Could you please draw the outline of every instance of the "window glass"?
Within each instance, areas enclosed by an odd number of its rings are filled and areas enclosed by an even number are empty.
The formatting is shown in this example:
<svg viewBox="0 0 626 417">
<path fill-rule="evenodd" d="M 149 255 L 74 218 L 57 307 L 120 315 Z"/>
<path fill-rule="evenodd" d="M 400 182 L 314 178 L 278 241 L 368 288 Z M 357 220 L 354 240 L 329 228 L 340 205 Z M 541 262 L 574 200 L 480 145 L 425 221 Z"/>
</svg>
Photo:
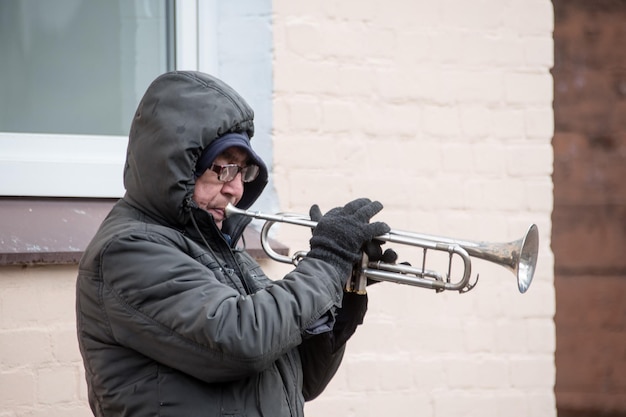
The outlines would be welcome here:
<svg viewBox="0 0 626 417">
<path fill-rule="evenodd" d="M 0 110 L 0 131 L 4 132 L 108 135 L 127 135 L 132 117 L 138 102 L 149 83 L 159 74 L 173 68 L 172 25 L 171 2 L 164 0 L 58 0 L 52 1 L 30 0 L 1 0 L 0 5 Z"/>
</svg>

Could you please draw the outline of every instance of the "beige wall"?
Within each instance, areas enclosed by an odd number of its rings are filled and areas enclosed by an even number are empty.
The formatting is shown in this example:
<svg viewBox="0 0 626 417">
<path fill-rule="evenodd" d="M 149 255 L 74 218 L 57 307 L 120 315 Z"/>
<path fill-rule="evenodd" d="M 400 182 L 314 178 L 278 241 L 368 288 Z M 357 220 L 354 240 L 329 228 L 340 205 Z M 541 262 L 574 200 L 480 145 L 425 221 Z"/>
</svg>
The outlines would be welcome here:
<svg viewBox="0 0 626 417">
<path fill-rule="evenodd" d="M 91 415 L 87 402 L 86 391 L 81 360 L 76 339 L 74 304 L 74 287 L 77 268 L 73 266 L 56 266 L 52 267 L 10 267 L 0 268 L 0 417 L 75 417 Z"/>
<path fill-rule="evenodd" d="M 385 283 L 370 288 L 370 310 L 364 324 L 351 343 L 340 372 L 324 394 L 306 407 L 308 416 L 380 416 L 384 415 L 455 416 L 555 416 L 554 316 L 553 257 L 550 249 L 553 112 L 552 108 L 553 16 L 550 0 L 468 2 L 460 0 L 437 1 L 415 0 L 316 2 L 275 0 L 275 63 L 274 176 L 282 210 L 306 212 L 312 202 L 328 209 L 362 195 L 380 200 L 386 208 L 377 218 L 388 221 L 393 228 L 494 241 L 506 241 L 520 238 L 530 223 L 538 223 L 541 243 L 536 279 L 526 295 L 518 294 L 512 273 L 498 266 L 476 261 L 473 271 L 481 276 L 478 286 L 468 294 L 436 294 L 427 290 Z M 292 240 L 293 230 L 282 227 L 277 236 L 293 247 L 303 248 L 303 241 Z M 420 254 L 403 251 L 403 258 L 416 264 Z"/>
<path fill-rule="evenodd" d="M 385 415 L 456 416 L 555 416 L 554 383 L 554 309 L 553 262 L 550 244 L 552 197 L 552 77 L 552 7 L 549 0 L 485 1 L 304 1 L 278 0 L 274 2 L 275 24 L 274 178 L 282 210 L 304 212 L 315 202 L 325 210 L 362 195 L 381 200 L 387 208 L 377 217 L 390 223 L 393 228 L 496 241 L 517 240 L 531 223 L 539 224 L 541 244 L 536 280 L 524 296 L 517 293 L 513 275 L 498 266 L 476 261 L 473 272 L 482 274 L 478 287 L 468 294 L 436 294 L 427 290 L 385 283 L 370 288 L 370 310 L 363 325 L 351 343 L 339 373 L 322 397 L 307 405 L 307 416 L 381 416 Z M 74 330 L 74 292 L 75 266 L 0 268 L 0 416 L 90 416 Z M 305 248 L 296 231 L 281 226 L 277 237 L 294 248 Z M 288 266 L 264 262 L 268 275 L 280 278 Z M 401 247 L 402 258 L 417 264 L 418 255 Z"/>
</svg>

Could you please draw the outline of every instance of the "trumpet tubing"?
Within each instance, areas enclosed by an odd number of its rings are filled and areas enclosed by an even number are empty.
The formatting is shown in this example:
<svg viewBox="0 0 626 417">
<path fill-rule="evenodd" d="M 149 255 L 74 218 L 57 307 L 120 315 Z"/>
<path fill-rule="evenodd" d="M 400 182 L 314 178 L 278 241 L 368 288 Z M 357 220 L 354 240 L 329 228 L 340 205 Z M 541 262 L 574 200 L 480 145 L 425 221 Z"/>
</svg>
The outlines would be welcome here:
<svg viewBox="0 0 626 417">
<path fill-rule="evenodd" d="M 409 263 L 393 264 L 378 262 L 370 262 L 364 253 L 361 263 L 347 283 L 346 291 L 364 293 L 367 280 L 385 281 L 431 289 L 439 292 L 449 290 L 464 293 L 474 288 L 478 279 L 471 283 L 471 258 L 477 258 L 503 266 L 515 275 L 519 292 L 524 293 L 528 290 L 535 272 L 539 246 L 538 227 L 533 223 L 521 239 L 505 243 L 477 242 L 399 230 L 393 230 L 376 238 L 381 241 L 422 248 L 421 266 L 413 266 Z M 297 265 L 300 260 L 306 256 L 307 251 L 296 251 L 291 257 L 279 254 L 271 248 L 269 241 L 269 230 L 277 223 L 283 223 L 311 228 L 315 227 L 318 223 L 303 215 L 287 213 L 269 214 L 239 209 L 229 204 L 226 208 L 226 217 L 240 215 L 266 221 L 261 230 L 261 245 L 266 254 L 275 261 Z M 442 273 L 427 268 L 426 255 L 429 250 L 448 253 L 449 259 L 447 271 Z M 457 279 L 452 278 L 452 264 L 454 259 L 460 259 L 463 264 L 463 271 Z"/>
</svg>

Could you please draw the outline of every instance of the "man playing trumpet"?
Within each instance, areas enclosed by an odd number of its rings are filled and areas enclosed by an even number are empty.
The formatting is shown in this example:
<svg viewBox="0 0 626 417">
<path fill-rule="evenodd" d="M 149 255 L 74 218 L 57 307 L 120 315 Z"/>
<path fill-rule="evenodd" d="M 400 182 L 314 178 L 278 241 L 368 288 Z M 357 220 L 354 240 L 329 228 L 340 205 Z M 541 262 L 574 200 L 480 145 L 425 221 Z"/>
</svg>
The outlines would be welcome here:
<svg viewBox="0 0 626 417">
<path fill-rule="evenodd" d="M 268 173 L 265 164 L 249 145 L 254 131 L 253 112 L 244 99 L 225 83 L 208 75 L 194 72 L 171 72 L 158 77 L 147 90 L 138 107 L 131 128 L 124 172 L 125 196 L 117 202 L 88 247 L 80 263 L 77 284 L 77 331 L 88 387 L 90 406 L 95 416 L 297 416 L 302 416 L 304 403 L 321 394 L 340 365 L 346 343 L 363 319 L 367 306 L 366 295 L 344 294 L 343 288 L 367 243 L 370 257 L 380 255 L 380 242 L 372 239 L 390 231 L 385 223 L 369 221 L 383 206 L 362 198 L 322 214 L 317 206 L 311 207 L 311 219 L 316 221 L 307 256 L 282 279 L 272 281 L 237 243 L 250 218 L 237 215 L 225 219 L 225 207 L 229 203 L 246 210 L 256 201 L 267 183 Z"/>
</svg>

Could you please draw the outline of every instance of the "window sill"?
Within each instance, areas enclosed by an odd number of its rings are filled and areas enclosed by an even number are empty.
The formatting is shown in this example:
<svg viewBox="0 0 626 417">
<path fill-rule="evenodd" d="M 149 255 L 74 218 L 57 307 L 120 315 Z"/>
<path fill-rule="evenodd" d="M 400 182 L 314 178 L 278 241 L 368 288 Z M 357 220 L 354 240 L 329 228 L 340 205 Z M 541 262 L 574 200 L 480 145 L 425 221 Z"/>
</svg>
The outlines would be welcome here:
<svg viewBox="0 0 626 417">
<path fill-rule="evenodd" d="M 31 198 L 1 197 L 0 202 L 0 266 L 21 265 L 77 264 L 84 250 L 99 226 L 117 199 L 49 198 Z M 248 227 L 244 233 L 247 252 L 256 259 L 266 259 L 267 257 L 260 244 L 259 232 Z M 273 241 L 273 249 L 286 256 L 289 248 Z"/>
</svg>

